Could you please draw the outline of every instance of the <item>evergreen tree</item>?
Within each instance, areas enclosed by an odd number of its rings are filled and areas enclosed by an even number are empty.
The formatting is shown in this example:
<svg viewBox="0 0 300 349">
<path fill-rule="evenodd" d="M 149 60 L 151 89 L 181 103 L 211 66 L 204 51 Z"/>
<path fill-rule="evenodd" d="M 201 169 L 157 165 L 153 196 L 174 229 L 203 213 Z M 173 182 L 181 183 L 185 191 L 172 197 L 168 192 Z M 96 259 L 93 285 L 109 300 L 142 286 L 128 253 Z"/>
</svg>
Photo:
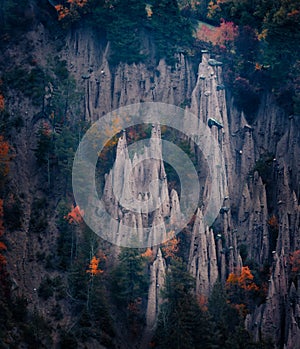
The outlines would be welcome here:
<svg viewBox="0 0 300 349">
<path fill-rule="evenodd" d="M 289 113 L 298 112 L 300 103 L 299 92 L 299 79 L 297 74 L 299 70 L 299 45 L 294 44 L 300 40 L 300 16 L 298 0 L 280 0 L 276 1 L 268 0 L 248 0 L 244 1 L 234 0 L 226 0 L 220 1 L 214 0 L 209 3 L 209 17 L 215 19 L 217 24 L 221 18 L 233 22 L 239 26 L 239 36 L 236 42 L 235 57 L 235 62 L 230 65 L 238 68 L 236 79 L 242 77 L 250 88 L 245 90 L 245 86 L 233 86 L 237 93 L 237 100 L 244 100 L 242 107 L 243 109 L 258 105 L 259 101 L 253 92 L 268 88 L 273 91 L 279 104 Z M 251 108 L 245 112 L 255 114 L 256 108 Z M 244 89 L 244 96 L 240 94 Z M 246 97 L 250 94 L 250 99 Z"/>
<path fill-rule="evenodd" d="M 174 56 L 176 52 L 182 51 L 184 49 L 191 46 L 192 42 L 192 28 L 189 20 L 181 16 L 176 0 L 163 0 L 161 1 L 155 0 L 152 7 L 151 26 L 153 30 L 152 31 L 156 46 L 158 56 L 166 58 L 168 64 L 174 64 L 175 60 Z"/>
<path fill-rule="evenodd" d="M 72 190 L 71 189 L 72 167 L 75 153 L 78 143 L 78 139 L 76 133 L 76 129 L 71 129 L 70 125 L 62 127 L 61 133 L 56 136 L 55 143 L 55 154 L 58 167 L 65 194 L 68 190 Z"/>
<path fill-rule="evenodd" d="M 132 341 L 135 341 L 136 339 L 143 330 L 144 318 L 144 312 L 149 285 L 147 263 L 146 258 L 142 257 L 138 249 L 123 248 L 119 256 L 119 264 L 112 273 L 111 278 L 111 292 L 120 311 L 119 313 L 125 322 L 127 327 L 127 330 Z"/>
<path fill-rule="evenodd" d="M 108 24 L 107 31 L 107 37 L 111 44 L 112 51 L 111 60 L 114 64 L 120 61 L 126 62 L 130 64 L 133 63 L 137 63 L 143 59 L 144 57 L 141 51 L 141 30 L 143 23 L 146 19 L 145 1 L 143 0 L 136 1 L 132 0 L 119 0 L 114 3 L 113 11 L 111 11 L 111 23 Z"/>
<path fill-rule="evenodd" d="M 44 123 L 40 128 L 37 135 L 38 137 L 37 144 L 37 148 L 35 152 L 35 154 L 37 161 L 38 165 L 41 166 L 47 164 L 49 160 L 50 152 L 52 152 L 52 144 L 51 140 L 52 140 L 50 125 L 46 123 Z"/>
<path fill-rule="evenodd" d="M 212 327 L 214 330 L 215 348 L 230 349 L 270 349 L 274 347 L 271 342 L 267 341 L 254 342 L 249 332 L 244 328 L 244 320 L 240 314 L 228 301 L 228 296 L 225 291 L 221 282 L 217 281 L 214 286 L 208 301 L 208 312 L 211 317 L 212 323 Z"/>
<path fill-rule="evenodd" d="M 168 348 L 180 349 L 184 348 L 195 349 L 210 349 L 214 347 L 214 338 L 211 323 L 208 314 L 201 310 L 193 294 L 194 286 L 194 280 L 190 274 L 186 271 L 186 265 L 179 261 L 173 260 L 169 271 L 166 277 L 166 284 L 163 293 L 165 300 L 161 307 L 156 330 L 153 340 L 157 348 Z"/>
<path fill-rule="evenodd" d="M 227 296 L 222 284 L 218 280 L 214 286 L 208 302 L 208 310 L 216 329 L 216 331 L 218 334 L 218 340 L 219 344 L 225 343 L 228 338 L 230 334 L 234 333 L 235 329 L 239 324 L 240 320 L 238 312 L 229 305 L 227 301 Z"/>
<path fill-rule="evenodd" d="M 138 299 L 143 298 L 147 295 L 148 287 L 148 279 L 146 271 L 146 262 L 137 249 L 128 248 L 124 248 L 120 254 L 119 259 L 120 263 L 115 269 L 112 274 L 112 288 L 113 294 L 117 302 L 121 306 L 126 307 L 130 304 L 135 303 Z"/>
<path fill-rule="evenodd" d="M 66 219 L 69 209 L 65 203 L 61 202 L 58 207 L 57 227 L 59 231 L 59 236 L 57 240 L 57 252 L 59 259 L 58 266 L 64 270 L 68 269 L 74 260 L 76 253 L 77 242 L 76 244 L 77 238 L 76 233 L 73 225 Z"/>
<path fill-rule="evenodd" d="M 25 29 L 29 21 L 24 14 L 25 10 L 29 5 L 29 0 L 2 0 L 0 8 L 0 35 L 6 34 L 11 35 L 15 31 L 19 29 Z"/>
</svg>

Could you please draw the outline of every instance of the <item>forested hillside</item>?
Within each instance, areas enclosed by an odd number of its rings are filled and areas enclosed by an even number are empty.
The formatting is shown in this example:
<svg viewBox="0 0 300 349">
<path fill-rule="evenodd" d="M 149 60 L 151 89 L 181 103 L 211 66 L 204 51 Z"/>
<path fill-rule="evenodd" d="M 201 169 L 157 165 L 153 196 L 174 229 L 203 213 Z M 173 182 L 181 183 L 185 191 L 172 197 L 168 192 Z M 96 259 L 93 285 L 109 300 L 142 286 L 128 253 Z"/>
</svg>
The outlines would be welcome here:
<svg viewBox="0 0 300 349">
<path fill-rule="evenodd" d="M 177 349 L 258 348 L 295 349 L 300 343 L 300 57 L 300 5 L 298 0 L 160 0 L 137 1 L 129 0 L 2 0 L 0 10 L 0 348 L 172 348 Z M 147 243 L 138 247 L 122 243 L 125 232 L 112 227 L 106 240 L 104 232 L 94 232 L 88 224 L 88 212 L 74 198 L 74 183 L 79 184 L 83 201 L 91 203 L 85 176 L 72 180 L 73 161 L 78 147 L 86 133 L 97 139 L 93 123 L 103 119 L 115 109 L 117 115 L 105 130 L 108 140 L 98 154 L 94 172 L 98 191 L 106 209 L 117 224 L 127 222 L 135 232 L 148 227 Z M 125 106 L 155 104 L 160 112 L 163 104 L 169 105 L 170 119 L 180 117 L 181 129 L 166 124 L 140 123 L 125 127 L 129 111 Z M 184 213 L 182 172 L 187 169 L 181 151 L 194 167 L 197 180 L 197 206 L 179 232 L 174 228 Z M 138 211 L 131 211 L 123 205 L 130 191 L 142 205 Z M 208 199 L 213 194 L 221 201 L 215 215 Z M 219 148 L 217 155 L 197 141 L 201 138 Z M 173 144 L 180 152 L 163 153 L 165 141 Z M 214 169 L 223 168 L 218 188 L 214 182 Z M 156 226 L 163 226 L 163 239 L 156 243 Z M 120 195 L 115 192 L 115 182 L 121 178 Z M 189 114 L 197 115 L 198 121 L 191 124 Z M 151 212 L 149 202 L 161 205 Z M 188 172 L 187 183 L 193 183 L 193 177 Z M 94 150 L 97 145 L 93 138 L 89 143 Z M 146 139 L 148 143 L 142 146 L 138 142 Z M 130 177 L 130 186 L 122 179 Z M 151 190 L 158 195 L 156 202 Z"/>
</svg>

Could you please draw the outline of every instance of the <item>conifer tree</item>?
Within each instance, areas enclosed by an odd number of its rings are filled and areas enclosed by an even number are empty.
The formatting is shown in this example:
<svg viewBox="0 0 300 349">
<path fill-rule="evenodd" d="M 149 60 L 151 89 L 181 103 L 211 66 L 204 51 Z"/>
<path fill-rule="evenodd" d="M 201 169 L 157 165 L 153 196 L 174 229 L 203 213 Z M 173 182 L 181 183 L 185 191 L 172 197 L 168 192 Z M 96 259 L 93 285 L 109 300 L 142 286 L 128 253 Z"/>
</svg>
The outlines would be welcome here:
<svg viewBox="0 0 300 349">
<path fill-rule="evenodd" d="M 116 268 L 113 273 L 113 281 L 112 279 L 113 287 L 113 292 L 116 300 L 118 304 L 125 307 L 132 303 L 134 303 L 138 298 L 142 298 L 146 296 L 148 289 L 148 280 L 145 268 L 146 268 L 146 262 L 145 258 L 141 256 L 138 250 L 130 248 L 124 248 L 119 256 L 120 263 Z"/>
<path fill-rule="evenodd" d="M 214 337 L 211 331 L 212 327 L 208 314 L 202 311 L 193 293 L 195 281 L 191 275 L 187 272 L 185 264 L 178 260 L 172 260 L 171 265 L 166 277 L 166 284 L 163 293 L 165 300 L 161 307 L 156 330 L 153 340 L 155 347 L 163 349 L 168 348 L 180 349 L 184 348 L 195 349 L 209 349 L 213 348 Z"/>
<path fill-rule="evenodd" d="M 113 10 L 111 13 L 111 17 L 112 21 L 108 24 L 107 31 L 107 38 L 111 43 L 112 53 L 111 57 L 112 63 L 117 63 L 121 61 L 129 63 L 137 63 L 143 59 L 143 56 L 141 52 L 141 40 L 140 33 L 143 23 L 146 19 L 146 11 L 145 7 L 146 5 L 144 0 L 135 1 L 133 0 L 119 0 L 114 3 Z"/>
<path fill-rule="evenodd" d="M 187 47 L 191 46 L 192 34 L 191 24 L 187 19 L 181 16 L 176 0 L 161 0 L 163 1 L 154 0 L 152 8 L 151 25 L 153 29 L 153 35 L 156 45 L 156 49 L 159 57 L 166 58 L 167 62 L 172 65 L 176 62 L 174 57 L 175 53 L 180 51 Z"/>
</svg>

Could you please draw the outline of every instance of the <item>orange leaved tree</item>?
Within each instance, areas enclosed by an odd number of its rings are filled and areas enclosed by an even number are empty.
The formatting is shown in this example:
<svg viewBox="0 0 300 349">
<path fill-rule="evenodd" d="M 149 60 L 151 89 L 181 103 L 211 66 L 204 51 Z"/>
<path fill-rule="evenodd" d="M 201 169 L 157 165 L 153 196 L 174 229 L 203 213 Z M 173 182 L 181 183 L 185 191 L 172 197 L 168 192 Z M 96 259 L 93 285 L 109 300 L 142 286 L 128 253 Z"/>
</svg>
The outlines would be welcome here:
<svg viewBox="0 0 300 349">
<path fill-rule="evenodd" d="M 235 38 L 238 36 L 238 28 L 233 22 L 229 22 L 222 20 L 219 27 L 209 27 L 203 24 L 197 32 L 197 39 L 206 42 L 210 43 L 215 46 L 218 46 L 223 49 L 230 50 L 233 48 Z"/>
<path fill-rule="evenodd" d="M 241 315 L 245 316 L 250 309 L 255 303 L 255 298 L 257 297 L 260 290 L 254 281 L 254 277 L 250 270 L 248 266 L 240 268 L 242 269 L 236 273 L 230 273 L 227 279 L 226 284 L 226 288 L 230 303 L 238 310 L 240 311 Z"/>
<path fill-rule="evenodd" d="M 93 256 L 91 260 L 87 271 L 85 271 L 91 275 L 91 276 L 95 276 L 103 273 L 104 272 L 103 270 L 98 268 L 99 266 L 100 258 L 98 258 L 95 256 Z"/>
<path fill-rule="evenodd" d="M 4 97 L 0 92 L 0 112 L 4 110 L 5 108 L 5 102 Z"/>
<path fill-rule="evenodd" d="M 83 222 L 84 210 L 80 209 L 81 208 L 77 205 L 73 205 L 73 207 L 71 211 L 64 217 L 70 224 L 72 223 L 79 224 Z"/>
<path fill-rule="evenodd" d="M 174 237 L 164 243 L 162 247 L 162 250 L 164 254 L 165 258 L 175 259 L 178 257 L 176 256 L 179 250 L 179 246 L 178 245 L 181 239 Z"/>
<path fill-rule="evenodd" d="M 67 0 L 67 4 L 63 5 L 58 3 L 55 7 L 56 10 L 58 15 L 58 19 L 59 21 L 67 19 L 70 23 L 71 23 L 80 19 L 80 10 L 85 7 L 85 6 L 88 2 L 88 0 Z"/>
<path fill-rule="evenodd" d="M 10 149 L 9 143 L 6 141 L 4 139 L 2 135 L 0 135 L 0 177 L 2 178 L 6 177 L 9 171 L 9 167 L 10 155 L 9 153 Z"/>
<path fill-rule="evenodd" d="M 147 248 L 145 252 L 141 254 L 141 257 L 145 258 L 149 261 L 153 261 L 154 259 L 154 255 L 152 250 L 150 249 L 152 248 Z"/>
<path fill-rule="evenodd" d="M 95 277 L 104 273 L 104 270 L 99 267 L 99 263 L 101 262 L 105 262 L 106 258 L 106 257 L 103 252 L 99 251 L 99 257 L 93 256 L 90 261 L 88 268 L 86 271 L 90 276 L 88 284 L 87 297 L 87 309 L 89 309 L 91 301 L 95 295 L 94 288 L 94 279 L 97 281 L 97 277 L 96 280 Z"/>
</svg>

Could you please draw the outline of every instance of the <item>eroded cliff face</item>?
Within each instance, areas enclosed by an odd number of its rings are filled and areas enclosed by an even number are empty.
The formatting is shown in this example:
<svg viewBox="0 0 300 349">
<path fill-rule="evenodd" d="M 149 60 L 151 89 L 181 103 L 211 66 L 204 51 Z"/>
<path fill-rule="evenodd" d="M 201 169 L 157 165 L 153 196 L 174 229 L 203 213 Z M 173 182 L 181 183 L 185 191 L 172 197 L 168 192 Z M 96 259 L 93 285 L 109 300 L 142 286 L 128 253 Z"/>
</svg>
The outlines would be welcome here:
<svg viewBox="0 0 300 349">
<path fill-rule="evenodd" d="M 197 79 L 191 93 L 188 86 L 192 86 L 192 81 L 186 84 L 185 92 L 181 97 L 190 96 L 190 106 L 185 107 L 196 114 L 202 122 L 206 123 L 212 118 L 222 125 L 212 124 L 209 135 L 218 141 L 225 160 L 226 172 L 225 184 L 219 190 L 224 199 L 224 205 L 219 218 L 221 230 L 215 233 L 203 224 L 201 208 L 197 212 L 192 234 L 189 258 L 189 269 L 196 279 L 196 292 L 207 297 L 218 277 L 225 281 L 229 273 L 238 271 L 244 265 L 238 250 L 241 245 L 247 246 L 247 258 L 256 262 L 261 266 L 270 262 L 271 273 L 266 303 L 255 310 L 253 315 L 247 316 L 247 327 L 256 334 L 256 339 L 272 337 L 280 348 L 283 342 L 287 348 L 292 348 L 295 343 L 292 338 L 297 338 L 299 329 L 296 321 L 298 305 L 287 307 L 287 300 L 295 285 L 291 284 L 288 274 L 290 252 L 299 248 L 298 234 L 299 224 L 299 211 L 297 191 L 297 179 L 299 175 L 299 166 L 296 154 L 299 154 L 299 133 L 293 117 L 286 119 L 281 110 L 275 106 L 270 96 L 262 97 L 262 102 L 256 121 L 252 126 L 248 125 L 243 113 L 237 111 L 228 99 L 229 111 L 226 104 L 225 93 L 222 82 L 222 71 L 220 65 L 209 65 L 209 55 L 204 53 L 199 67 Z M 268 153 L 271 158 L 269 166 L 272 185 L 267 188 L 259 172 L 264 170 L 256 168 L 255 164 Z M 272 237 L 268 225 L 271 212 L 278 215 L 278 238 Z M 174 96 L 157 93 L 151 100 L 176 103 Z M 177 71 L 185 70 L 189 63 L 183 63 L 182 58 L 177 67 Z M 209 180 L 203 193 L 209 195 Z M 201 129 L 198 125 L 190 125 L 194 130 Z M 189 80 L 189 75 L 185 75 L 185 79 Z M 168 75 L 165 69 L 163 76 Z M 163 64 L 161 60 L 159 71 Z M 179 91 L 185 88 L 179 86 Z M 132 102 L 137 100 L 128 99 Z M 184 69 L 179 66 L 183 64 Z"/>
<path fill-rule="evenodd" d="M 171 230 L 172 223 L 176 223 L 176 219 L 180 220 L 180 208 L 177 192 L 173 189 L 169 196 L 168 188 L 167 177 L 164 167 L 161 142 L 161 133 L 159 125 L 152 125 L 151 137 L 149 141 L 149 146 L 144 145 L 140 154 L 135 153 L 132 159 L 129 157 L 126 140 L 126 131 L 119 140 L 117 147 L 116 160 L 110 173 L 106 176 L 103 199 L 106 205 L 107 210 L 112 218 L 121 223 L 116 228 L 112 227 L 110 232 L 111 236 L 110 240 L 114 242 L 117 246 L 134 246 L 134 239 L 138 242 L 139 246 L 146 247 L 155 246 L 162 242 L 167 240 L 168 234 Z M 171 220 L 169 229 L 164 221 L 167 216 Z"/>
<path fill-rule="evenodd" d="M 76 36 L 75 40 L 70 38 L 68 54 L 77 62 L 76 71 L 82 73 L 90 67 L 94 70 L 82 84 L 86 84 L 86 115 L 93 121 L 112 108 L 132 103 L 146 101 L 160 101 L 185 107 L 199 117 L 206 124 L 210 118 L 216 120 L 223 126 L 212 125 L 210 129 L 211 134 L 218 142 L 225 160 L 226 176 L 221 194 L 224 198 L 224 209 L 218 218 L 220 230 L 214 232 L 203 224 L 199 208 L 193 228 L 189 258 L 189 269 L 196 279 L 196 292 L 208 296 L 210 291 L 218 277 L 225 281 L 229 273 L 240 269 L 243 263 L 239 253 L 239 247 L 243 245 L 247 246 L 247 258 L 262 266 L 266 263 L 270 263 L 271 274 L 266 302 L 247 317 L 247 328 L 253 332 L 258 340 L 261 337 L 275 339 L 277 347 L 294 348 L 299 334 L 299 304 L 298 287 L 289 279 L 289 264 L 290 252 L 299 249 L 299 129 L 296 117 L 287 118 L 277 106 L 269 95 L 262 96 L 260 108 L 255 122 L 249 126 L 244 115 L 235 108 L 229 94 L 226 102 L 226 90 L 223 85 L 221 65 L 209 65 L 209 54 L 204 53 L 196 76 L 188 59 L 181 54 L 173 72 L 162 59 L 156 67 L 150 67 L 121 64 L 111 73 L 105 57 L 105 48 L 101 60 L 96 61 L 95 55 L 89 54 L 95 50 L 88 49 L 88 40 Z M 272 157 L 268 174 L 271 178 L 271 185 L 267 185 L 260 175 L 261 169 L 254 167 L 258 160 L 267 154 Z M 149 302 L 147 316 L 152 327 L 154 320 L 154 308 L 157 312 L 153 280 L 149 293 Z M 272 237 L 267 223 L 271 213 L 278 216 L 278 238 Z M 162 274 L 162 270 L 151 274 L 154 279 L 157 272 Z M 197 131 L 197 124 L 189 126 Z M 153 271 L 158 269 L 153 264 Z"/>
<path fill-rule="evenodd" d="M 182 54 L 178 56 L 178 62 L 175 67 L 175 69 L 167 65 L 164 60 L 160 60 L 158 64 L 153 62 L 149 65 L 142 64 L 134 64 L 130 65 L 123 63 L 115 67 L 109 66 L 108 62 L 109 44 L 102 46 L 98 43 L 98 39 L 88 30 L 76 31 L 68 36 L 66 47 L 62 54 L 62 58 L 67 60 L 70 71 L 76 78 L 84 88 L 85 117 L 89 120 L 95 121 L 110 111 L 125 105 L 143 102 L 159 101 L 171 104 L 178 105 L 186 103 L 190 100 L 192 91 L 195 81 L 195 75 L 193 71 L 192 65 Z"/>
<path fill-rule="evenodd" d="M 262 96 L 259 110 L 253 125 L 248 125 L 244 114 L 236 109 L 228 91 L 222 82 L 222 65 L 209 63 L 209 54 L 204 52 L 197 73 L 188 58 L 180 53 L 175 68 L 168 67 L 163 59 L 150 66 L 143 64 L 134 65 L 121 64 L 112 68 L 107 61 L 109 45 L 103 45 L 89 32 L 83 29 L 70 33 L 65 46 L 60 53 L 60 58 L 67 61 L 68 69 L 83 92 L 84 105 L 81 109 L 87 120 L 94 121 L 119 106 L 146 101 L 162 102 L 184 107 L 195 114 L 206 124 L 213 118 L 215 122 L 209 129 L 209 137 L 213 137 L 218 142 L 225 162 L 226 176 L 222 177 L 222 188 L 212 188 L 209 179 L 204 178 L 203 199 L 214 189 L 223 199 L 223 205 L 213 230 L 202 222 L 204 207 L 199 207 L 192 231 L 188 265 L 189 270 L 196 279 L 196 293 L 208 296 L 217 278 L 225 281 L 229 273 L 240 269 L 245 261 L 240 256 L 240 245 L 247 246 L 247 258 L 261 265 L 268 263 L 270 267 L 270 276 L 266 301 L 246 317 L 246 326 L 258 339 L 271 337 L 275 342 L 277 348 L 294 349 L 300 341 L 300 286 L 299 276 L 293 281 L 290 275 L 290 258 L 293 251 L 300 249 L 300 208 L 299 204 L 300 190 L 300 130 L 297 116 L 287 117 L 268 94 Z M 35 117 L 39 111 L 28 100 L 20 101 L 17 96 L 13 96 L 8 107 L 12 112 L 28 110 L 24 119 L 27 126 L 18 134 L 13 135 L 16 156 L 12 172 L 12 185 L 25 194 L 23 201 L 25 214 L 20 234 L 9 237 L 16 248 L 14 258 L 8 257 L 8 268 L 18 288 L 25 291 L 32 306 L 38 302 L 35 290 L 41 281 L 42 269 L 33 253 L 33 246 L 41 245 L 54 246 L 57 235 L 55 230 L 41 241 L 29 232 L 30 207 L 38 188 L 37 177 L 32 177 L 30 171 L 34 166 L 33 148 L 36 144 L 32 134 L 39 127 Z M 109 208 L 114 216 L 138 227 L 146 223 L 147 218 L 141 214 L 129 215 L 121 210 L 113 199 L 112 186 L 114 179 L 130 172 L 133 168 L 133 161 L 128 156 L 126 146 L 126 135 L 119 139 L 117 158 L 114 168 L 106 178 L 104 193 L 110 203 Z M 154 328 L 160 301 L 159 286 L 163 284 L 166 266 L 160 250 L 155 249 L 156 257 L 150 268 L 150 284 L 146 317 L 148 329 Z M 164 191 L 157 194 L 166 198 L 164 207 L 153 218 L 160 220 L 169 215 L 173 220 L 180 211 L 180 199 L 174 191 L 170 193 L 165 182 L 158 190 Z M 135 167 L 135 172 L 151 168 L 151 179 L 157 178 L 164 181 L 165 173 L 162 161 Z M 41 40 L 44 52 L 51 52 L 51 45 L 46 44 L 44 27 L 40 26 L 36 34 L 28 33 L 35 41 Z M 147 178 L 136 173 L 135 195 L 142 201 L 145 189 L 143 181 Z M 278 236 L 272 236 L 267 221 L 273 213 L 278 219 Z M 267 173 L 256 166 L 257 162 L 268 154 Z M 46 64 L 39 54 L 40 46 L 36 45 L 32 53 L 39 60 L 39 64 Z M 190 125 L 196 135 L 200 125 Z M 51 95 L 50 91 L 44 103 L 50 103 Z M 121 192 L 125 195 L 126 188 L 122 187 Z M 17 241 L 22 241 L 22 249 Z"/>
</svg>

